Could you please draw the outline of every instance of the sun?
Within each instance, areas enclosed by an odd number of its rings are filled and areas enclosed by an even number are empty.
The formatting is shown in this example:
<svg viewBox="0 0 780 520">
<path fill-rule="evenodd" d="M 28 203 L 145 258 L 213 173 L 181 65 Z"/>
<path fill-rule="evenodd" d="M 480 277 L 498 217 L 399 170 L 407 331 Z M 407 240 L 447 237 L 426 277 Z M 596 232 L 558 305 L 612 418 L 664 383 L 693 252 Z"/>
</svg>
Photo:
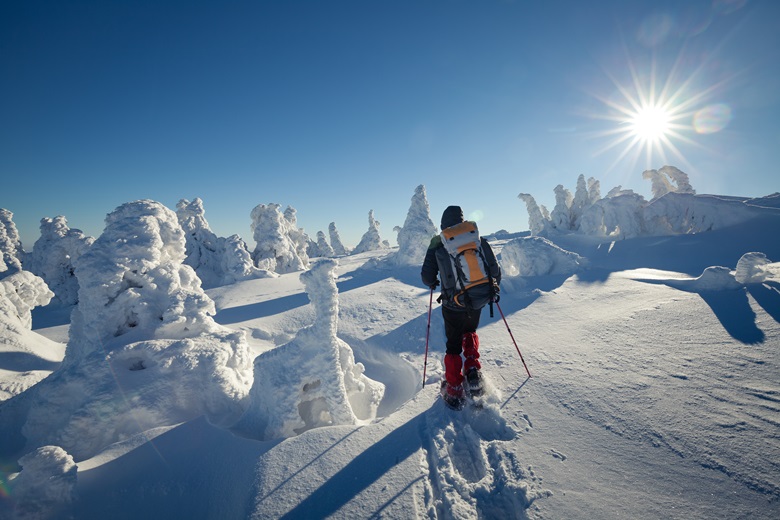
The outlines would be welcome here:
<svg viewBox="0 0 780 520">
<path fill-rule="evenodd" d="M 643 107 L 630 118 L 629 122 L 631 131 L 636 138 L 645 143 L 650 142 L 656 143 L 666 138 L 670 128 L 670 123 L 671 117 L 664 107 L 659 105 L 648 105 Z"/>
<path fill-rule="evenodd" d="M 620 150 L 610 169 L 629 158 L 632 169 L 640 163 L 642 167 L 651 168 L 674 162 L 686 167 L 693 168 L 680 149 L 681 145 L 701 147 L 700 143 L 691 138 L 699 132 L 692 123 L 698 110 L 720 85 L 713 85 L 707 89 L 696 88 L 698 70 L 691 71 L 687 76 L 682 74 L 678 61 L 663 81 L 659 81 L 655 62 L 643 68 L 627 58 L 627 66 L 622 70 L 628 74 L 621 82 L 608 71 L 604 71 L 612 84 L 614 92 L 608 96 L 590 93 L 604 104 L 606 111 L 588 114 L 590 118 L 605 120 L 610 123 L 606 129 L 594 132 L 592 136 L 600 139 L 607 138 L 607 142 L 595 155 L 600 155 L 610 150 Z"/>
</svg>

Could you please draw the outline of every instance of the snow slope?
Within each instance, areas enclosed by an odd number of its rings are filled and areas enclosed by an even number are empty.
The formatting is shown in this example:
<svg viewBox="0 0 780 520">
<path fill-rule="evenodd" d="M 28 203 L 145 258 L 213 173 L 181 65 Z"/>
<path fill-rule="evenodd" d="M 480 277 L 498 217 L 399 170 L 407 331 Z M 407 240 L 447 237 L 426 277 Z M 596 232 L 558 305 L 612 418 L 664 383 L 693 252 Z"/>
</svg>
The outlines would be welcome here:
<svg viewBox="0 0 780 520">
<path fill-rule="evenodd" d="M 528 379 L 497 308 L 493 319 L 484 310 L 480 332 L 483 370 L 492 388 L 483 410 L 450 411 L 436 398 L 443 352 L 443 324 L 434 300 L 426 385 L 422 381 L 429 291 L 419 284 L 419 267 L 390 267 L 382 260 L 394 250 L 377 250 L 339 259 L 337 286 L 339 291 L 338 337 L 350 346 L 368 377 L 385 385 L 385 394 L 374 423 L 316 428 L 290 438 L 259 441 L 210 424 L 202 417 L 128 438 L 77 464 L 74 500 L 49 501 L 38 513 L 72 514 L 76 518 L 620 518 L 776 518 L 780 516 L 780 265 L 767 264 L 761 283 L 738 283 L 733 273 L 744 253 L 761 252 L 771 261 L 780 261 L 780 216 L 770 206 L 756 219 L 694 235 L 640 237 L 612 242 L 575 234 L 547 236 L 556 246 L 586 258 L 588 263 L 554 274 L 506 278 L 499 303 L 534 378 Z M 316 317 L 296 272 L 273 278 L 250 280 L 206 291 L 217 307 L 215 322 L 245 334 L 255 355 L 289 342 Z M 20 475 L 2 478 L 0 518 L 12 518 L 12 511 L 37 511 Z M 16 474 L 18 456 L 0 448 L 4 472 Z M 16 419 L 6 402 L 0 409 L 3 428 Z M 69 478 L 73 469 L 64 462 L 56 469 Z M 511 241 L 494 242 L 497 253 Z M 728 267 L 703 276 L 708 267 Z M 44 313 L 35 319 L 50 327 Z M 24 403 L 24 393 L 11 401 Z"/>
</svg>

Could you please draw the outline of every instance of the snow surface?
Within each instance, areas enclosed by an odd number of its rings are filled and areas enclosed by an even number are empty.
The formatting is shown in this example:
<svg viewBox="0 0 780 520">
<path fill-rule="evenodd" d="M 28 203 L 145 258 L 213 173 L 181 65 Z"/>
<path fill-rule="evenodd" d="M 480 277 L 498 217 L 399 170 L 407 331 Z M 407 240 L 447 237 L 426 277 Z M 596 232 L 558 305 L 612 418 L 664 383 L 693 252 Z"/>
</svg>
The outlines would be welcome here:
<svg viewBox="0 0 780 520">
<path fill-rule="evenodd" d="M 36 421 L 35 443 L 19 431 L 40 403 L 42 390 L 63 379 L 61 367 L 47 380 L 0 403 L 0 454 L 4 475 L 0 485 L 0 517 L 149 518 L 751 518 L 780 518 L 780 242 L 780 213 L 773 201 L 707 196 L 701 223 L 716 223 L 686 234 L 586 234 L 571 229 L 548 233 L 544 240 L 496 239 L 491 243 L 503 263 L 521 250 L 535 270 L 507 277 L 499 305 L 507 321 L 484 312 L 479 332 L 484 373 L 490 389 L 485 408 L 452 412 L 437 399 L 444 339 L 443 323 L 434 301 L 426 382 L 422 378 L 430 292 L 419 284 L 419 266 L 388 267 L 395 250 L 380 249 L 314 264 L 314 271 L 334 272 L 337 300 L 327 275 L 313 291 L 299 272 L 243 281 L 198 293 L 185 274 L 183 233 L 174 230 L 175 215 L 147 202 L 152 219 L 136 219 L 127 248 L 111 235 L 121 254 L 98 241 L 79 263 L 102 273 L 80 289 L 108 306 L 99 286 L 145 265 L 145 274 L 129 278 L 123 289 L 139 295 L 160 282 L 156 292 L 143 300 L 192 309 L 193 330 L 138 321 L 144 337 L 100 335 L 109 349 L 102 363 L 114 367 L 116 378 L 101 375 L 98 364 L 69 376 L 68 384 L 45 396 L 71 411 L 73 395 L 89 395 L 94 407 L 74 415 L 92 440 L 126 412 L 149 410 L 151 404 L 176 397 L 186 409 L 156 406 L 122 436 L 101 440 L 98 450 L 70 449 L 56 433 L 62 425 L 55 409 Z M 301 337 L 320 323 L 350 348 L 365 377 L 385 385 L 376 420 L 311 428 L 294 437 L 260 439 L 256 431 L 235 428 L 195 405 L 207 395 L 220 395 L 206 385 L 217 369 L 240 365 L 215 355 L 207 370 L 198 370 L 203 358 L 196 344 L 206 336 L 218 352 L 227 353 L 243 345 L 260 358 L 302 342 Z M 99 305 L 86 326 L 84 314 L 71 324 L 71 338 L 111 331 L 128 316 L 101 311 Z M 665 222 L 680 223 L 679 211 L 698 205 L 703 196 L 669 192 L 651 204 L 669 198 Z M 286 400 L 302 405 L 298 387 L 267 389 L 263 403 Z M 301 360 L 275 365 L 292 376 L 307 373 Z M 5 375 L 17 366 L 4 341 L 0 357 Z M 619 188 L 606 198 L 624 200 L 628 211 L 638 200 Z M 529 380 L 509 335 L 510 329 L 534 377 Z M 182 362 L 174 372 L 156 373 L 172 357 Z M 31 331 L 51 332 L 45 312 L 35 314 L 45 326 Z M 246 412 L 252 399 L 232 401 Z M 87 340 L 84 345 L 96 356 L 98 343 Z M 179 293 L 190 294 L 190 304 L 174 297 Z M 42 309 L 59 317 L 59 308 Z"/>
</svg>

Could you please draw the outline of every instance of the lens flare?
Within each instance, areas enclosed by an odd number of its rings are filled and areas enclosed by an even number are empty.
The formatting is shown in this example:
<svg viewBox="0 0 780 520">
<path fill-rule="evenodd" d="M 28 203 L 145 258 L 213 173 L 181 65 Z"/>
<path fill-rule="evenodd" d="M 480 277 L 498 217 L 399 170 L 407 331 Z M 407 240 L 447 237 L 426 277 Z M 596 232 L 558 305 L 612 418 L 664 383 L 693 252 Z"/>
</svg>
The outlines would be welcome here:
<svg viewBox="0 0 780 520">
<path fill-rule="evenodd" d="M 710 134 L 719 132 L 725 129 L 731 120 L 731 109 L 729 105 L 721 103 L 708 106 L 696 112 L 693 118 L 693 126 L 697 133 L 702 134 Z"/>
</svg>

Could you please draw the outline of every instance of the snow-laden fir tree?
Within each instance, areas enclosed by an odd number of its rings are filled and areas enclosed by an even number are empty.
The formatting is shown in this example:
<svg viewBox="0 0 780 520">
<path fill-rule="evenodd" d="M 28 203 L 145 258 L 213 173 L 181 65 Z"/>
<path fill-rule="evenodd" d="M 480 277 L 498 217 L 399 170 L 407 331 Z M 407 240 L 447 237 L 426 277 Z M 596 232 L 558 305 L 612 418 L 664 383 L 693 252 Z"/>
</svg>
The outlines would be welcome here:
<svg viewBox="0 0 780 520">
<path fill-rule="evenodd" d="M 363 364 L 355 362 L 352 350 L 345 342 L 337 337 L 339 300 L 334 274 L 338 262 L 333 259 L 322 259 L 314 263 L 310 270 L 300 275 L 314 311 L 315 321 L 312 325 L 300 330 L 291 342 L 261 354 L 254 361 L 254 381 L 250 394 L 250 406 L 236 427 L 245 434 L 265 440 L 296 435 L 312 428 L 323 426 L 364 423 L 373 420 L 384 393 L 384 385 L 365 376 Z"/>
<path fill-rule="evenodd" d="M 438 233 L 437 229 L 430 216 L 430 209 L 424 185 L 420 185 L 415 189 L 403 228 L 398 228 L 398 242 L 399 248 L 391 260 L 395 265 L 421 265 L 424 259 L 432 237 Z"/>
<path fill-rule="evenodd" d="M 557 185 L 554 191 L 556 198 L 556 204 L 550 215 L 553 227 L 562 231 L 572 229 L 572 217 L 571 208 L 573 200 L 571 192 L 562 185 Z"/>
<path fill-rule="evenodd" d="M 320 258 L 327 258 L 334 257 L 335 253 L 333 249 L 326 239 L 325 233 L 322 231 L 317 231 L 317 242 L 312 242 L 309 251 L 309 256 L 313 258 L 315 257 Z"/>
<path fill-rule="evenodd" d="M 304 270 L 308 265 L 308 256 L 305 251 L 308 246 L 308 241 L 304 244 L 303 257 L 300 253 L 300 247 L 297 234 L 295 240 L 291 236 L 291 228 L 294 224 L 281 212 L 279 204 L 272 203 L 267 205 L 261 204 L 255 207 L 250 214 L 252 221 L 251 227 L 256 246 L 252 254 L 253 261 L 258 268 L 276 272 L 281 274 Z"/>
<path fill-rule="evenodd" d="M 95 239 L 84 235 L 81 230 L 69 228 L 65 216 L 58 216 L 53 218 L 42 218 L 40 226 L 41 236 L 35 243 L 32 251 L 28 258 L 29 270 L 43 279 L 54 293 L 57 300 L 61 303 L 67 305 L 73 305 L 77 303 L 79 286 L 75 273 L 75 264 L 79 257 L 87 251 Z"/>
<path fill-rule="evenodd" d="M 185 264 L 193 266 L 205 289 L 230 284 L 247 279 L 270 276 L 270 272 L 255 267 L 250 253 L 245 243 L 240 236 L 218 237 L 211 229 L 206 219 L 202 200 L 196 197 L 192 202 L 182 198 L 177 205 L 177 217 L 186 237 L 186 255 Z"/>
<path fill-rule="evenodd" d="M 20 238 L 17 229 L 13 220 L 13 213 L 8 210 L 0 208 L 0 277 L 22 270 L 22 262 L 25 256 Z"/>
<path fill-rule="evenodd" d="M 306 268 L 308 267 L 309 259 L 307 252 L 310 240 L 308 236 L 303 229 L 298 227 L 297 218 L 297 210 L 291 206 L 288 205 L 284 212 L 284 216 L 288 223 L 288 227 L 287 230 L 288 234 L 295 245 L 296 252 L 303 262 Z"/>
<path fill-rule="evenodd" d="M 251 379 L 251 359 L 245 335 L 217 324 L 212 317 L 215 313 L 214 303 L 205 293 L 193 269 L 185 263 L 185 237 L 175 213 L 156 201 L 144 200 L 122 205 L 107 216 L 105 230 L 75 264 L 80 285 L 78 306 L 73 311 L 69 339 L 63 364 L 48 378 L 33 388 L 26 421 L 21 432 L 27 440 L 27 451 L 46 445 L 61 446 L 78 460 L 90 457 L 109 445 L 155 427 L 177 424 L 204 415 L 215 424 L 231 424 L 242 414 Z"/>
<path fill-rule="evenodd" d="M 351 252 L 355 254 L 387 248 L 386 244 L 382 241 L 379 230 L 380 222 L 375 220 L 373 210 L 370 210 L 368 216 L 369 226 L 367 231 L 365 232 L 356 248 Z"/>
<path fill-rule="evenodd" d="M 329 224 L 329 231 L 330 243 L 335 255 L 340 256 L 349 254 L 349 250 L 344 245 L 341 240 L 340 235 L 336 227 L 335 221 Z"/>
<path fill-rule="evenodd" d="M 543 206 L 540 208 L 531 194 L 521 193 L 518 196 L 519 199 L 525 202 L 529 216 L 528 223 L 531 235 L 538 235 L 544 232 L 550 223 L 549 215 L 545 216 L 546 212 Z"/>
</svg>

